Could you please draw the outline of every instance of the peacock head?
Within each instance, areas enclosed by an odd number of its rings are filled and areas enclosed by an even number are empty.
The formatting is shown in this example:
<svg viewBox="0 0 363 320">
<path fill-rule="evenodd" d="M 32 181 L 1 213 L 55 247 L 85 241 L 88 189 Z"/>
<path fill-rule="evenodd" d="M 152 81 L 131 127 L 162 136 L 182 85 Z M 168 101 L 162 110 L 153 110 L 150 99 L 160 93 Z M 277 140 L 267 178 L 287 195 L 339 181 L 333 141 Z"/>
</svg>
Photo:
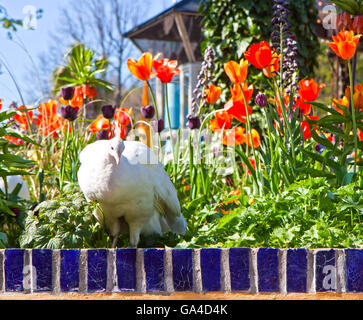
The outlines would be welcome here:
<svg viewBox="0 0 363 320">
<path fill-rule="evenodd" d="M 108 151 L 111 157 L 112 156 L 115 160 L 117 165 L 119 165 L 122 152 L 124 151 L 125 147 L 123 140 L 117 137 L 115 137 L 110 140 L 109 141 L 109 149 Z"/>
</svg>

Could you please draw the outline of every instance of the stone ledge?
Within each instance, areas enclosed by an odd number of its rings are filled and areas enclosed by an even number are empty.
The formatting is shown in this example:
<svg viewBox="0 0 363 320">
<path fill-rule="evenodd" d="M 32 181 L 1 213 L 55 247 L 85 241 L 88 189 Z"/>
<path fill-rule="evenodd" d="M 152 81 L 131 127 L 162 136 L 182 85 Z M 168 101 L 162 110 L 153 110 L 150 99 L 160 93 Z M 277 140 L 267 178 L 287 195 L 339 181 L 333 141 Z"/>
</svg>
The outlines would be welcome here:
<svg viewBox="0 0 363 320">
<path fill-rule="evenodd" d="M 221 249 L 217 248 L 195 249 L 166 249 L 55 249 L 0 249 L 0 297 L 15 297 L 23 294 L 35 296 L 68 297 L 104 294 L 108 296 L 120 293 L 120 297 L 136 297 L 149 296 L 174 297 L 179 294 L 192 296 L 197 294 L 204 300 L 209 292 L 231 298 L 235 296 L 251 296 L 272 298 L 268 295 L 290 298 L 292 294 L 317 295 L 328 292 L 337 297 L 363 292 L 363 249 L 309 249 L 241 248 Z"/>
</svg>

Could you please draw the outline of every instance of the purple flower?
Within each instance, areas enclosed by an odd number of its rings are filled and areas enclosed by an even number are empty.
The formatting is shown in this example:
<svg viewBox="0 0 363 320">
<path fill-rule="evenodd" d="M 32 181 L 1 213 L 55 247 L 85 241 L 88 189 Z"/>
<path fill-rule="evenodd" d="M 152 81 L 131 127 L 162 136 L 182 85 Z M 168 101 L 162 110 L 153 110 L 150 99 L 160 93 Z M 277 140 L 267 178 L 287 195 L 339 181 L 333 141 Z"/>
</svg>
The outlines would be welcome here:
<svg viewBox="0 0 363 320">
<path fill-rule="evenodd" d="M 102 130 L 96 133 L 97 140 L 108 140 L 109 138 L 109 134 L 107 130 Z"/>
<path fill-rule="evenodd" d="M 201 121 L 200 121 L 199 117 L 195 116 L 188 116 L 188 126 L 191 130 L 195 129 L 199 129 L 201 125 Z"/>
<path fill-rule="evenodd" d="M 257 94 L 255 101 L 258 106 L 261 107 L 266 107 L 268 103 L 266 96 L 262 93 L 258 93 L 260 94 Z"/>
<path fill-rule="evenodd" d="M 158 119 L 160 120 L 152 120 L 151 123 L 152 128 L 154 132 L 156 131 L 160 133 L 160 132 L 164 130 L 164 123 L 163 119 Z"/>
<path fill-rule="evenodd" d="M 143 116 L 145 119 L 149 119 L 153 118 L 154 114 L 155 114 L 155 110 L 153 106 L 151 105 L 147 105 L 149 106 L 141 107 L 141 112 Z"/>
<path fill-rule="evenodd" d="M 77 117 L 78 116 L 78 112 L 79 108 L 77 107 L 72 107 L 69 105 L 67 106 L 62 106 L 60 111 L 63 118 L 70 121 L 74 121 Z"/>
<path fill-rule="evenodd" d="M 104 117 L 107 119 L 111 119 L 113 118 L 115 113 L 116 107 L 115 107 L 111 105 L 104 105 L 102 108 L 102 112 Z"/>
<path fill-rule="evenodd" d="M 62 87 L 61 90 L 61 95 L 64 100 L 71 100 L 73 98 L 75 90 L 74 87 Z"/>
</svg>

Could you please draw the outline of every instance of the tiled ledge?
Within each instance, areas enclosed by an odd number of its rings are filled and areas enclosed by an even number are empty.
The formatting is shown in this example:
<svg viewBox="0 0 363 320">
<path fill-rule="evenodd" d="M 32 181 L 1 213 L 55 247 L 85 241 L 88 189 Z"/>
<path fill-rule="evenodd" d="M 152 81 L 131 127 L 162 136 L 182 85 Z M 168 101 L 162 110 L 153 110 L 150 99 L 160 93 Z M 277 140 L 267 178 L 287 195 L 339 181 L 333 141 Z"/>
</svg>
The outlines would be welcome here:
<svg viewBox="0 0 363 320">
<path fill-rule="evenodd" d="M 54 294 L 61 294 L 70 292 L 84 294 L 99 292 L 114 293 L 121 292 L 143 294 L 141 293 L 168 294 L 175 292 L 193 292 L 197 293 L 208 292 L 243 292 L 252 294 L 263 293 L 300 293 L 333 292 L 342 293 L 363 292 L 363 249 L 325 249 L 309 250 L 305 249 L 241 248 L 222 249 L 208 248 L 206 249 L 80 249 L 55 250 L 47 249 L 10 249 L 0 250 L 0 294 L 15 293 L 31 293 L 46 292 Z"/>
</svg>

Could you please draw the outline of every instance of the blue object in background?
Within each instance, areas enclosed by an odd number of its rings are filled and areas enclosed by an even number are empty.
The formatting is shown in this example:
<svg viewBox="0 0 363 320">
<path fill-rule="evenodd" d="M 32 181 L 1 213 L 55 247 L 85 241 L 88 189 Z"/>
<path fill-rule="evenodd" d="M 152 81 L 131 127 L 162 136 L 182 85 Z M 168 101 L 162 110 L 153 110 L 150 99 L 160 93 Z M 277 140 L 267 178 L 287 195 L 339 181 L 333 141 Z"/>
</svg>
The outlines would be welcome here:
<svg viewBox="0 0 363 320">
<path fill-rule="evenodd" d="M 168 102 L 170 118 L 171 128 L 174 129 L 178 129 L 180 125 L 180 87 L 179 83 L 175 83 L 173 82 L 167 84 L 168 97 Z M 164 116 L 164 120 L 165 128 L 168 129 L 169 127 L 166 105 L 165 104 Z"/>
</svg>

